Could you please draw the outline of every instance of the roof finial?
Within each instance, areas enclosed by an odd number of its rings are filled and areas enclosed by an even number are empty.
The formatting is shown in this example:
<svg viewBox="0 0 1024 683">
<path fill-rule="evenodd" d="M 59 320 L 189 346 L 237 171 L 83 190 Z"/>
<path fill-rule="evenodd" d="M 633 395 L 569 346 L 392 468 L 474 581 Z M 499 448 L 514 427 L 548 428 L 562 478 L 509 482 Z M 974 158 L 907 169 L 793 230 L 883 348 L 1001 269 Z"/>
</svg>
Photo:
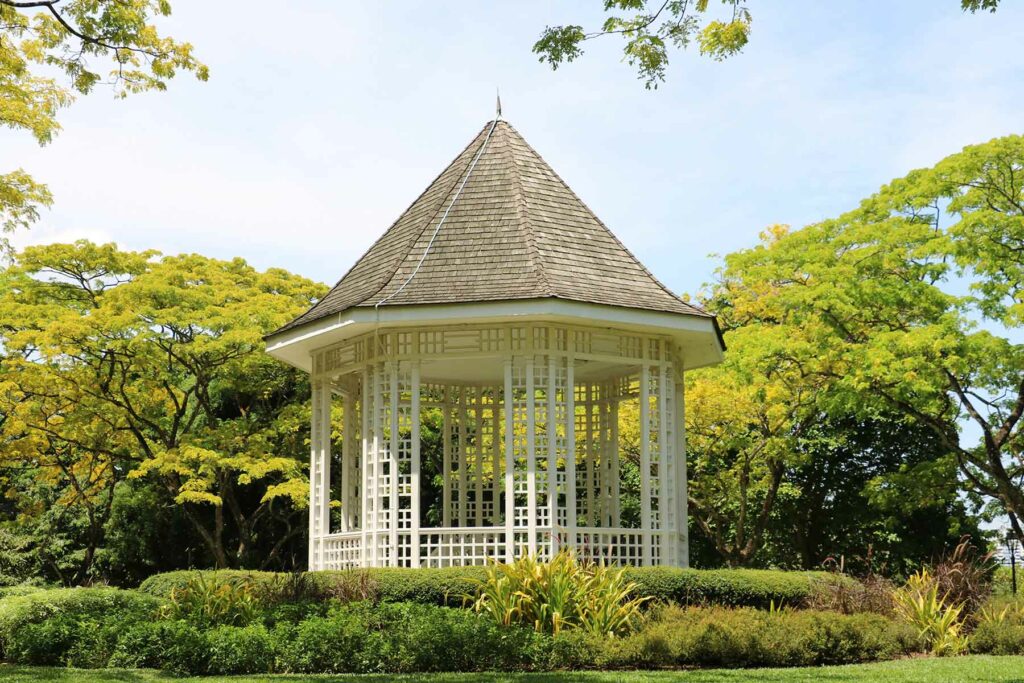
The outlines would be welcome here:
<svg viewBox="0 0 1024 683">
<path fill-rule="evenodd" d="M 502 110 L 500 96 L 500 89 L 496 88 L 496 117 L 499 121 L 502 116 Z"/>
</svg>

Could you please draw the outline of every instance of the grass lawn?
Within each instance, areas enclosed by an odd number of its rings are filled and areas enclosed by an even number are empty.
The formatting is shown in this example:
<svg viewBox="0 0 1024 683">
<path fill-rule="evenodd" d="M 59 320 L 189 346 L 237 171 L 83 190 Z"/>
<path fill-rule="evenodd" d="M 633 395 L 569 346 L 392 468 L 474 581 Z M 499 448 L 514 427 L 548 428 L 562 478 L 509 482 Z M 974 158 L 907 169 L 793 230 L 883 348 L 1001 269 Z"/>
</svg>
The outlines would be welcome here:
<svg viewBox="0 0 1024 683">
<path fill-rule="evenodd" d="M 289 681 L 319 681 L 325 683 L 352 681 L 403 681 L 415 683 L 420 681 L 462 683 L 500 682 L 517 683 L 587 683 L 636 682 L 729 683 L 739 681 L 755 681 L 766 683 L 816 682 L 859 683 L 995 683 L 1024 682 L 1024 657 L 972 656 L 946 659 L 921 658 L 862 665 L 787 669 L 710 670 L 674 672 L 576 672 L 541 674 L 444 674 L 397 676 L 303 676 L 275 675 L 195 678 L 187 679 L 177 678 L 146 670 L 90 670 L 0 665 L 0 681 L 7 683 L 34 683 L 56 681 L 62 683 L 144 683 L 182 681 L 249 683 L 285 683 Z"/>
</svg>

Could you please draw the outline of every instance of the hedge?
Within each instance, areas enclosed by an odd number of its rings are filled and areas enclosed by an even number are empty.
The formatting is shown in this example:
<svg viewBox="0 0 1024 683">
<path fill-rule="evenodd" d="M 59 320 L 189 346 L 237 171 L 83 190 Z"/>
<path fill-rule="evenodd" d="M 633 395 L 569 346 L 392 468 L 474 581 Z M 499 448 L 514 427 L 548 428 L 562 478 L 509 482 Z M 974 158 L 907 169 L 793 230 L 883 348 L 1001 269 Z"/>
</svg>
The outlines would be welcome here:
<svg viewBox="0 0 1024 683">
<path fill-rule="evenodd" d="M 627 568 L 628 579 L 638 584 L 637 593 L 660 601 L 688 605 L 714 605 L 767 608 L 771 605 L 802 606 L 811 597 L 817 584 L 832 576 L 823 572 L 795 572 L 747 569 L 696 570 L 665 567 Z M 310 585 L 324 596 L 360 595 L 380 602 L 413 602 L 423 604 L 458 606 L 463 603 L 463 596 L 474 591 L 476 583 L 485 576 L 483 567 L 409 569 L 379 568 L 362 570 L 314 572 L 307 575 Z M 271 593 L 285 583 L 287 575 L 268 572 L 222 570 L 203 572 L 207 579 L 229 582 L 249 581 L 266 593 Z M 173 589 L 183 587 L 197 575 L 197 571 L 177 571 L 151 576 L 140 585 L 139 590 L 157 597 L 168 597 Z"/>
<path fill-rule="evenodd" d="M 596 664 L 603 668 L 656 668 L 690 666 L 737 667 L 781 667 L 847 664 L 888 659 L 920 651 L 918 633 L 910 625 L 873 614 L 846 615 L 812 610 L 785 610 L 772 612 L 747 608 L 697 607 L 668 607 L 657 610 L 657 615 L 641 630 L 627 637 L 607 641 L 598 654 Z"/>
<path fill-rule="evenodd" d="M 158 598 L 135 591 L 106 588 L 61 588 L 41 590 L 27 594 L 10 596 L 0 600 L 0 655 L 27 663 L 43 665 L 64 664 L 69 662 L 90 666 L 94 656 L 102 656 L 104 651 L 111 649 L 118 632 L 132 623 L 151 620 L 162 601 Z"/>
</svg>

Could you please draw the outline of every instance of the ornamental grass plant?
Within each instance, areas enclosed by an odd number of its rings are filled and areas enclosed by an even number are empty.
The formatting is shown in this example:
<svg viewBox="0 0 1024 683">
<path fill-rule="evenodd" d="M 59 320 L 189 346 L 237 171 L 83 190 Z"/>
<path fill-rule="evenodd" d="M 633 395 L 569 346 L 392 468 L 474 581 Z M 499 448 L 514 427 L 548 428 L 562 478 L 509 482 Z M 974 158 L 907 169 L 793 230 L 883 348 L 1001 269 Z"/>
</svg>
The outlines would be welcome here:
<svg viewBox="0 0 1024 683">
<path fill-rule="evenodd" d="M 511 564 L 493 563 L 487 567 L 486 577 L 478 581 L 475 594 L 467 595 L 466 600 L 477 613 L 488 615 L 502 626 L 527 625 L 536 631 L 557 635 L 564 629 L 579 628 L 590 634 L 611 636 L 629 633 L 642 618 L 641 608 L 651 598 L 636 595 L 637 584 L 627 580 L 625 570 L 578 559 L 571 550 L 562 550 L 548 562 L 542 562 L 527 553 Z"/>
</svg>

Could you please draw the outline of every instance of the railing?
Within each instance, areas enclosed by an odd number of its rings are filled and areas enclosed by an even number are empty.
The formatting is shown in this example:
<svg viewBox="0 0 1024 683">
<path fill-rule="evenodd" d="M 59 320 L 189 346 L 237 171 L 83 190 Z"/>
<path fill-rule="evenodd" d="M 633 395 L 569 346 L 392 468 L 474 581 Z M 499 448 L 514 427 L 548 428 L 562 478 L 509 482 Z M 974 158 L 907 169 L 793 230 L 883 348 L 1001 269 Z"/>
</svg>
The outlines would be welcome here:
<svg viewBox="0 0 1024 683">
<path fill-rule="evenodd" d="M 398 556 L 394 563 L 390 561 L 391 551 L 387 532 L 376 533 L 378 549 L 376 561 L 370 556 L 374 551 L 372 547 L 363 548 L 363 533 L 359 531 L 326 535 L 316 539 L 319 549 L 315 569 L 334 570 L 359 568 L 365 566 L 443 567 L 481 565 L 491 560 L 504 561 L 508 558 L 506 528 L 500 527 L 453 527 L 421 528 L 418 533 L 418 548 L 413 546 L 413 536 L 408 529 L 398 533 Z M 579 557 L 614 565 L 642 565 L 648 562 L 654 565 L 661 564 L 662 532 L 628 528 L 600 527 L 579 527 L 575 531 L 574 547 Z M 566 529 L 556 529 L 553 543 L 550 528 L 536 528 L 538 554 L 543 559 L 549 558 L 551 550 L 566 546 L 569 539 Z M 512 556 L 517 557 L 528 545 L 528 530 L 517 527 L 514 531 Z M 374 534 L 369 533 L 366 540 L 373 540 Z M 644 552 L 645 546 L 649 548 L 647 558 Z"/>
<path fill-rule="evenodd" d="M 320 548 L 319 566 L 314 569 L 327 570 L 353 569 L 363 566 L 362 547 L 362 533 L 358 532 L 353 532 L 330 534 L 319 538 Z"/>
</svg>

